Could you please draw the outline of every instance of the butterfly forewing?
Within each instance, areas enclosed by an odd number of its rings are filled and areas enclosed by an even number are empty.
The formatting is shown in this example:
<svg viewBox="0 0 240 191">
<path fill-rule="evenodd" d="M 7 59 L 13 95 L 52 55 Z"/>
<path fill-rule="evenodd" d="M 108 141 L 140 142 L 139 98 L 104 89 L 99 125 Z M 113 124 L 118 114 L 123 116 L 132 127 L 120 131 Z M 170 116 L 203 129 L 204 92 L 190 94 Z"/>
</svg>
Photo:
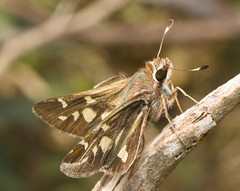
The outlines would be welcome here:
<svg viewBox="0 0 240 191">
<path fill-rule="evenodd" d="M 128 78 L 124 75 L 120 75 L 109 79 L 97 85 L 91 90 L 84 92 L 61 97 L 44 100 L 38 103 L 33 107 L 34 113 L 51 126 L 68 133 L 83 138 L 64 159 L 60 168 L 67 175 L 71 177 L 87 177 L 99 171 L 103 171 L 109 174 L 123 174 L 128 170 L 134 161 L 137 155 L 140 142 L 147 119 L 157 120 L 173 103 L 175 99 L 175 91 L 170 89 L 168 81 L 171 74 L 172 62 L 167 58 L 158 58 L 146 63 L 146 68 L 141 69 L 132 76 Z"/>
<path fill-rule="evenodd" d="M 91 132 L 77 145 L 73 149 L 66 157 L 62 163 L 61 168 L 62 171 L 69 176 L 74 177 L 82 177 L 89 176 L 99 171 L 105 171 L 108 173 L 117 173 L 121 174 L 125 172 L 131 165 L 136 157 L 140 141 L 141 136 L 145 125 L 148 114 L 148 105 L 146 105 L 144 101 L 140 100 L 128 104 L 130 105 L 123 108 L 110 117 L 105 120 L 97 127 Z"/>
<path fill-rule="evenodd" d="M 110 84 L 114 82 L 122 80 L 128 78 L 126 74 L 121 73 L 121 74 L 114 76 L 106 80 L 105 80 L 94 86 L 94 88 L 102 87 Z"/>
<path fill-rule="evenodd" d="M 73 135 L 83 137 L 89 132 L 106 117 L 106 115 L 116 106 L 108 104 L 111 99 L 113 102 L 121 90 L 127 83 L 127 79 L 126 78 L 116 82 L 113 82 L 109 85 L 101 86 L 96 88 L 89 91 L 84 92 L 65 96 L 61 97 L 47 99 L 40 102 L 34 105 L 33 110 L 35 114 L 52 127 L 56 128 L 65 132 L 67 132 Z"/>
</svg>

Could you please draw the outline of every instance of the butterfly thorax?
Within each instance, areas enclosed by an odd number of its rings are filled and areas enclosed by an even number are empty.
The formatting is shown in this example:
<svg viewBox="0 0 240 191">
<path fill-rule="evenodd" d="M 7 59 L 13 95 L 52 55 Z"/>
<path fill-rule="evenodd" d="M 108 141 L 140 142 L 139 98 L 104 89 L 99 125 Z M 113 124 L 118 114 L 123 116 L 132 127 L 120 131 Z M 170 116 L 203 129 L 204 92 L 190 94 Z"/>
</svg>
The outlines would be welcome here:
<svg viewBox="0 0 240 191">
<path fill-rule="evenodd" d="M 155 121 L 159 119 L 162 113 L 165 109 L 169 108 L 173 104 L 174 100 L 170 99 L 172 98 L 172 92 L 169 86 L 169 79 L 171 75 L 172 62 L 167 58 L 158 58 L 153 60 L 146 63 L 146 67 L 141 69 L 136 73 L 129 79 L 129 83 L 123 88 L 117 99 L 115 98 L 113 104 L 116 108 L 130 100 L 135 101 L 140 99 L 144 101 L 150 108 L 150 118 Z M 167 102 L 166 104 L 167 108 L 163 107 L 163 97 Z M 173 100 L 171 102 L 167 100 Z"/>
</svg>

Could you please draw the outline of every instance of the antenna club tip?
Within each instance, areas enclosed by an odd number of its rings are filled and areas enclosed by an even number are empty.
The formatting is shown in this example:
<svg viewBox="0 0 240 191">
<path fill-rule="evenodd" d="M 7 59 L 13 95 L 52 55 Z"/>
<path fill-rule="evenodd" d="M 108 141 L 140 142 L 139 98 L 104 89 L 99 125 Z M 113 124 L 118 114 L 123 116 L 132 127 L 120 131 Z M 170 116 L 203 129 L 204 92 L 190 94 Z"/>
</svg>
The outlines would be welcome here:
<svg viewBox="0 0 240 191">
<path fill-rule="evenodd" d="M 199 71 L 200 70 L 210 69 L 210 66 L 209 65 L 205 65 L 201 67 L 200 67 Z"/>
</svg>

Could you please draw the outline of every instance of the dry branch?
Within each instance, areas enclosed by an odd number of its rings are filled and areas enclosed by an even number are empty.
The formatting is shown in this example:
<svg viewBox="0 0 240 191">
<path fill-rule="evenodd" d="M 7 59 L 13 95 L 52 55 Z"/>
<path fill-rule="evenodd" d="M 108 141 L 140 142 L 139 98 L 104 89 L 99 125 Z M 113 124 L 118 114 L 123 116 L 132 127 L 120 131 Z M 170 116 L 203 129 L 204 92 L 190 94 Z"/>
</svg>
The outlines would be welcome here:
<svg viewBox="0 0 240 191">
<path fill-rule="evenodd" d="M 104 175 L 92 191 L 108 191 L 112 190 L 116 191 L 121 190 L 129 190 L 133 191 L 146 190 L 158 190 L 159 186 L 172 171 L 183 158 L 201 142 L 204 137 L 206 137 L 221 120 L 240 103 L 240 74 L 235 77 L 209 94 L 197 104 L 179 116 L 172 121 L 174 126 L 175 133 L 172 132 L 169 125 L 165 127 L 159 135 L 145 148 L 143 152 L 133 165 L 128 173 L 122 176 L 114 176 Z"/>
</svg>

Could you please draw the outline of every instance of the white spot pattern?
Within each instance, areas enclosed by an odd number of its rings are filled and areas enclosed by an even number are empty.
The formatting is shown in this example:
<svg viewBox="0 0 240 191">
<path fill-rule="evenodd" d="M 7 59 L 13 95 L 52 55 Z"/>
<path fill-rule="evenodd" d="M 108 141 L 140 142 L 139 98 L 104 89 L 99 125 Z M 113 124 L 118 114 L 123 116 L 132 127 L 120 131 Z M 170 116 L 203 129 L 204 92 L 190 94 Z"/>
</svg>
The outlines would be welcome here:
<svg viewBox="0 0 240 191">
<path fill-rule="evenodd" d="M 90 108 L 86 108 L 84 109 L 83 109 L 82 113 L 85 120 L 85 121 L 89 123 L 90 122 L 96 117 L 97 113 L 95 112 Z"/>
<path fill-rule="evenodd" d="M 78 144 L 84 145 L 85 151 L 88 147 L 88 143 L 83 140 Z"/>
<path fill-rule="evenodd" d="M 76 111 L 71 115 L 73 115 L 75 122 L 79 117 L 79 113 L 80 112 Z"/>
<path fill-rule="evenodd" d="M 120 158 L 121 158 L 121 160 L 125 163 L 126 163 L 128 156 L 128 152 L 126 150 L 126 145 L 124 145 L 120 151 L 117 156 Z"/>
<path fill-rule="evenodd" d="M 62 107 L 65 108 L 68 106 L 66 102 L 61 98 L 58 98 L 58 100 L 61 104 L 62 102 Z"/>
<path fill-rule="evenodd" d="M 87 101 L 87 104 L 90 104 L 95 102 L 97 100 L 92 99 L 92 97 L 91 96 L 87 96 L 83 98 Z"/>
<path fill-rule="evenodd" d="M 99 145 L 101 148 L 104 154 L 109 148 L 110 150 L 110 145 L 112 141 L 109 137 L 105 136 L 104 135 L 100 141 Z"/>
<path fill-rule="evenodd" d="M 67 119 L 67 116 L 58 116 L 59 119 L 63 121 Z"/>
</svg>

